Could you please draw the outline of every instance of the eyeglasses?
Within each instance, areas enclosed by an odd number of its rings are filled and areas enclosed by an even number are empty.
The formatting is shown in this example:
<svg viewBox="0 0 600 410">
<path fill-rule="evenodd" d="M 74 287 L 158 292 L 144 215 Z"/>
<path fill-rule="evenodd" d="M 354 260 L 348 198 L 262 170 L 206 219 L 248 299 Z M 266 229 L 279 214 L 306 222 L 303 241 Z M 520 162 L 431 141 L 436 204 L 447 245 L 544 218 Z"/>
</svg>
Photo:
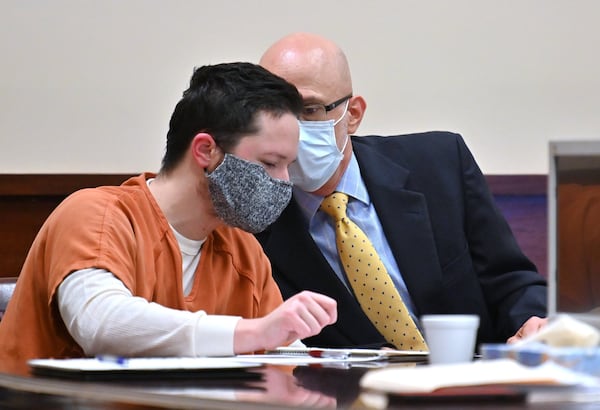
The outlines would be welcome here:
<svg viewBox="0 0 600 410">
<path fill-rule="evenodd" d="M 352 98 L 352 93 L 327 105 L 321 104 L 312 104 L 304 105 L 303 110 L 301 116 L 302 120 L 309 121 L 322 121 L 327 120 L 327 113 L 331 111 L 341 104 Z"/>
</svg>

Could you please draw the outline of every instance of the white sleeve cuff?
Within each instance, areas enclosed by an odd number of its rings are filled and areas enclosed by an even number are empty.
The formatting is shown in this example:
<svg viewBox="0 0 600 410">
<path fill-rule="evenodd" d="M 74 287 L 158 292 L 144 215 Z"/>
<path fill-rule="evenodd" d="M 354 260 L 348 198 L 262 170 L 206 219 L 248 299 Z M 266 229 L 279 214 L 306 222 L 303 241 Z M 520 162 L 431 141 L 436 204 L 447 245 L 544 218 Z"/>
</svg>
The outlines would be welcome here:
<svg viewBox="0 0 600 410">
<path fill-rule="evenodd" d="M 234 334 L 238 321 L 242 318 L 235 316 L 213 315 L 205 315 L 200 316 L 196 327 L 196 336 L 195 340 L 196 356 L 230 356 L 234 355 Z"/>
</svg>

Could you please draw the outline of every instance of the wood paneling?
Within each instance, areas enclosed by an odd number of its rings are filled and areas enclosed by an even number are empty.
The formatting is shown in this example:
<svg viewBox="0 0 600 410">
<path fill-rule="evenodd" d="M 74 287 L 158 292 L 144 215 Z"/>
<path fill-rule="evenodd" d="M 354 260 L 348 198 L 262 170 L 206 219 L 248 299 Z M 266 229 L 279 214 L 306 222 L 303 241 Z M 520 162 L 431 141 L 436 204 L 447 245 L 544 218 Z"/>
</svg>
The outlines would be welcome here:
<svg viewBox="0 0 600 410">
<path fill-rule="evenodd" d="M 0 225 L 0 277 L 18 276 L 30 246 L 35 236 L 45 220 L 56 206 L 69 194 L 79 189 L 104 185 L 118 185 L 131 175 L 102 174 L 0 174 L 0 217 L 2 221 Z"/>
<path fill-rule="evenodd" d="M 525 253 L 534 263 L 541 274 L 547 277 L 548 251 L 547 186 L 548 180 L 546 175 L 537 175 L 490 175 L 486 176 L 490 189 L 494 195 L 498 206 L 503 213 L 512 229 L 517 241 Z"/>
<path fill-rule="evenodd" d="M 546 195 L 547 189 L 547 175 L 541 174 L 523 174 L 519 175 L 486 175 L 486 179 L 490 188 L 490 189 L 495 196 L 502 195 L 523 195 L 527 196 L 532 195 Z"/>
<path fill-rule="evenodd" d="M 18 276 L 22 264 L 33 239 L 45 220 L 55 207 L 68 195 L 78 189 L 103 185 L 118 185 L 132 175 L 120 174 L 0 174 L 0 254 L 0 277 Z M 547 256 L 546 175 L 488 175 L 487 179 L 491 190 L 495 196 L 499 207 L 507 218 L 519 243 L 527 254 L 536 264 L 541 273 L 546 274 Z"/>
</svg>

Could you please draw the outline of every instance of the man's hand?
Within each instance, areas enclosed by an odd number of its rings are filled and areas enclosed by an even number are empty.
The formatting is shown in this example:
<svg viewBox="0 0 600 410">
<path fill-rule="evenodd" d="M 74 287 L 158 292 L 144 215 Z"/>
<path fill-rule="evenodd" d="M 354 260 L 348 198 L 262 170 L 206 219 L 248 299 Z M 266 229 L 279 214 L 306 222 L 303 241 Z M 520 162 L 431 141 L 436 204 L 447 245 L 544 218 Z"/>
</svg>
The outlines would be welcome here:
<svg viewBox="0 0 600 410">
<path fill-rule="evenodd" d="M 286 300 L 282 305 L 263 318 L 240 320 L 235 330 L 234 341 L 234 352 L 238 354 L 274 348 L 284 345 L 297 339 L 301 339 L 318 334 L 326 326 L 334 323 L 337 319 L 337 304 L 335 300 L 327 296 L 309 291 L 303 291 Z"/>
<path fill-rule="evenodd" d="M 509 344 L 515 343 L 521 340 L 538 332 L 541 328 L 547 324 L 548 320 L 547 318 L 542 318 L 535 316 L 533 316 L 525 322 L 517 332 L 517 333 L 508 339 L 507 342 Z"/>
</svg>

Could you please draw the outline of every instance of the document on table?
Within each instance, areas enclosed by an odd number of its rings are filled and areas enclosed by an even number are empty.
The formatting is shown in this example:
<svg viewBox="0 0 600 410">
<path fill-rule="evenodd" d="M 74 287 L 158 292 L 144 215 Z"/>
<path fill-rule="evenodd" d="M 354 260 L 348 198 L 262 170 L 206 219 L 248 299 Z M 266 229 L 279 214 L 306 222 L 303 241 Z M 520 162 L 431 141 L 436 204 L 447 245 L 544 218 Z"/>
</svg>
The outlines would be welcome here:
<svg viewBox="0 0 600 410">
<path fill-rule="evenodd" d="M 149 376 L 154 375 L 159 376 L 167 372 L 171 375 L 180 373 L 185 374 L 192 373 L 196 376 L 206 375 L 212 377 L 242 377 L 251 376 L 249 371 L 262 365 L 257 362 L 245 362 L 235 357 L 160 357 L 138 358 L 127 358 L 108 356 L 101 356 L 93 358 L 56 359 L 32 359 L 28 363 L 34 375 L 80 378 L 110 378 L 122 376 Z"/>
<path fill-rule="evenodd" d="M 429 394 L 445 389 L 470 387 L 509 386 L 571 386 L 587 382 L 591 377 L 570 371 L 553 363 L 549 363 L 534 367 L 528 367 L 510 359 L 497 359 L 493 360 L 483 360 L 467 363 L 421 366 L 410 369 L 398 367 L 391 367 L 369 371 L 363 377 L 360 382 L 361 388 L 382 393 L 406 395 Z"/>
<path fill-rule="evenodd" d="M 378 360 L 382 357 L 377 350 L 371 352 L 365 351 L 360 354 L 347 350 L 327 349 L 300 349 L 287 350 L 284 348 L 262 354 L 250 354 L 222 357 L 164 357 L 130 358 L 110 356 L 99 356 L 91 358 L 55 359 L 35 359 L 28 362 L 34 374 L 44 375 L 69 376 L 77 377 L 78 375 L 109 376 L 117 374 L 133 374 L 171 372 L 232 372 L 257 367 L 268 364 L 293 365 L 304 365 L 334 363 L 347 363 L 366 362 Z"/>
<path fill-rule="evenodd" d="M 115 377 L 119 375 L 142 375 L 159 374 L 164 372 L 177 373 L 187 373 L 192 372 L 196 374 L 205 373 L 213 375 L 221 374 L 225 375 L 242 374 L 252 368 L 270 364 L 281 365 L 349 365 L 362 363 L 366 365 L 372 363 L 371 367 L 377 367 L 376 363 L 384 361 L 394 361 L 417 362 L 427 360 L 427 352 L 420 352 L 393 350 L 363 349 L 343 349 L 288 347 L 281 347 L 263 354 L 248 354 L 226 357 L 165 357 L 127 358 L 108 356 L 100 356 L 93 358 L 55 359 L 36 359 L 28 361 L 33 373 L 37 375 L 68 377 Z"/>
<path fill-rule="evenodd" d="M 258 354 L 238 355 L 234 357 L 238 360 L 245 362 L 256 363 L 268 365 L 322 365 L 335 364 L 346 365 L 362 363 L 371 363 L 379 361 L 375 356 L 364 356 L 360 357 L 356 356 L 325 356 L 317 357 L 306 354 L 271 352 L 267 352 L 263 354 Z"/>
<path fill-rule="evenodd" d="M 317 358 L 328 358 L 358 362 L 369 361 L 383 361 L 406 362 L 422 362 L 428 360 L 428 353 L 408 350 L 382 349 L 343 348 L 342 348 L 297 347 L 280 347 L 266 353 L 273 356 L 277 355 L 304 358 L 308 357 Z"/>
</svg>

